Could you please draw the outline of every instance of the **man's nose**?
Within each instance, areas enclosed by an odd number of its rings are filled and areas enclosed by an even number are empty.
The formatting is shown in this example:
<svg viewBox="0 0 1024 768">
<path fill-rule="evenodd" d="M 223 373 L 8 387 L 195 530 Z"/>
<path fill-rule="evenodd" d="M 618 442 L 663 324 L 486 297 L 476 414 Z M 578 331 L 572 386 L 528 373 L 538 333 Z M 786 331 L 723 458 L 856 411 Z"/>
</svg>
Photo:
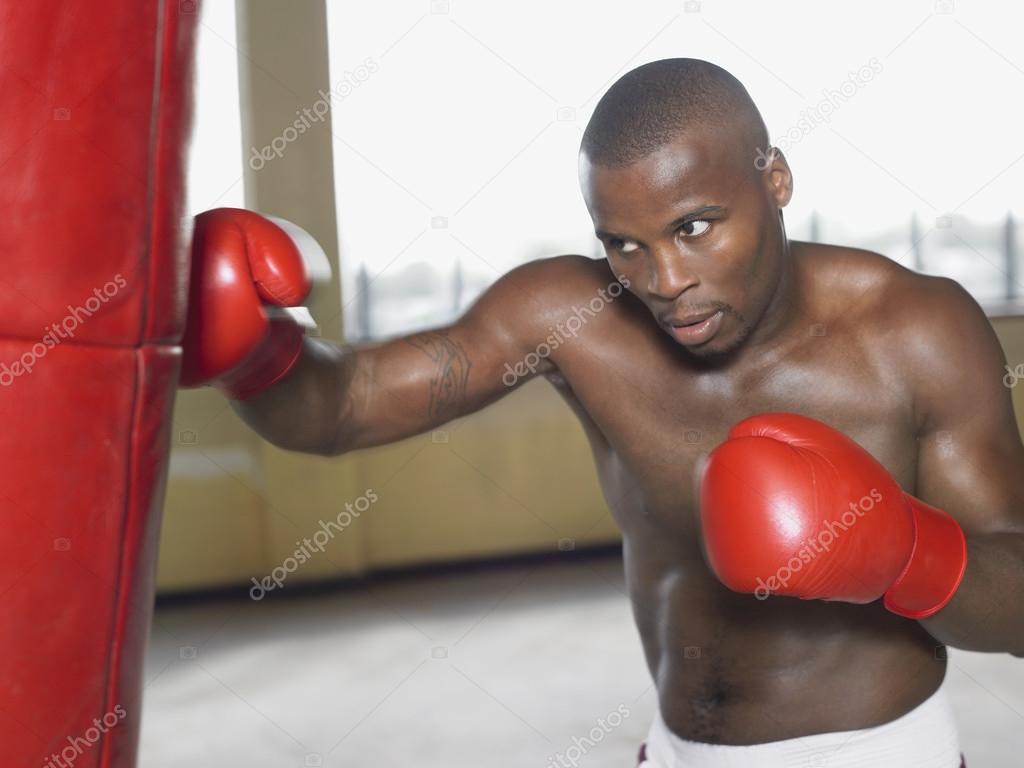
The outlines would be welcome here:
<svg viewBox="0 0 1024 768">
<path fill-rule="evenodd" d="M 699 280 L 685 256 L 677 250 L 669 248 L 663 248 L 653 252 L 649 261 L 648 282 L 648 293 L 667 300 L 674 299 L 687 289 L 697 284 Z"/>
</svg>

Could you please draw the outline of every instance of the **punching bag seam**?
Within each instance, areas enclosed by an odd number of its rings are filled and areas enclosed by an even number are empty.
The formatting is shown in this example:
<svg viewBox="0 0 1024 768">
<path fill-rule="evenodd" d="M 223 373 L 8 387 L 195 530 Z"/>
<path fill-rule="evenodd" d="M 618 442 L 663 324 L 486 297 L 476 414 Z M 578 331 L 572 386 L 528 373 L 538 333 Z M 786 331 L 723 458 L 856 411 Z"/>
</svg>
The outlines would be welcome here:
<svg viewBox="0 0 1024 768">
<path fill-rule="evenodd" d="M 144 240 L 148 247 L 138 256 L 142 262 L 139 266 L 140 282 L 144 287 L 135 342 L 135 379 L 132 400 L 132 414 L 127 436 L 129 461 L 126 468 L 124 505 L 122 509 L 119 561 L 117 571 L 117 592 L 111 627 L 111 648 L 107 663 L 107 684 L 104 696 L 104 713 L 112 711 L 121 683 L 121 665 L 124 652 L 124 632 L 129 613 L 131 565 L 126 545 L 137 488 L 135 482 L 138 457 L 134 448 L 137 442 L 142 416 L 139 411 L 141 398 L 140 388 L 143 374 L 143 356 L 140 347 L 146 335 L 150 314 L 150 302 L 151 256 L 155 251 L 153 239 L 155 235 L 154 219 L 157 201 L 155 178 L 159 175 L 159 144 L 161 140 L 160 110 L 167 41 L 165 37 L 169 24 L 165 23 L 166 0 L 157 0 L 153 34 L 155 41 L 153 87 L 150 118 L 146 212 Z M 112 753 L 115 739 L 108 736 L 102 740 L 98 763 L 101 768 L 112 768 L 115 757 Z M 133 715 L 141 724 L 141 711 Z"/>
</svg>

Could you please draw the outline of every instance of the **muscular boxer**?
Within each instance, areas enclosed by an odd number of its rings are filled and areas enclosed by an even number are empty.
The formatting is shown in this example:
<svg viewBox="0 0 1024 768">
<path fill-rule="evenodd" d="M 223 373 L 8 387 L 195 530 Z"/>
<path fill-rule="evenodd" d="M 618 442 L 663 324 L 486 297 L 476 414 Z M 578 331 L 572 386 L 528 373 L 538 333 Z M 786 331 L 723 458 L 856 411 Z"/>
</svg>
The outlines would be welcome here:
<svg viewBox="0 0 1024 768">
<path fill-rule="evenodd" d="M 625 567 L 634 613 L 660 705 L 642 760 L 652 766 L 930 766 L 952 768 L 961 763 L 955 730 L 942 689 L 946 646 L 1024 655 L 1024 615 L 1014 597 L 1024 593 L 1024 456 L 1008 391 L 1001 382 L 1005 358 L 982 310 L 955 281 L 915 274 L 878 254 L 856 249 L 787 240 L 782 210 L 792 197 L 792 175 L 742 84 L 721 68 L 700 60 L 674 59 L 647 64 L 622 76 L 599 102 L 584 135 L 580 156 L 580 184 L 607 259 L 567 255 L 528 262 L 500 278 L 453 324 L 381 343 L 338 346 L 305 337 L 281 318 L 268 322 L 263 305 L 299 302 L 307 289 L 300 255 L 253 213 L 216 211 L 199 218 L 185 364 L 189 383 L 221 386 L 240 415 L 267 440 L 286 449 L 333 456 L 419 434 L 488 405 L 536 375 L 546 377 L 576 413 L 589 439 L 606 500 L 623 533 Z"/>
</svg>

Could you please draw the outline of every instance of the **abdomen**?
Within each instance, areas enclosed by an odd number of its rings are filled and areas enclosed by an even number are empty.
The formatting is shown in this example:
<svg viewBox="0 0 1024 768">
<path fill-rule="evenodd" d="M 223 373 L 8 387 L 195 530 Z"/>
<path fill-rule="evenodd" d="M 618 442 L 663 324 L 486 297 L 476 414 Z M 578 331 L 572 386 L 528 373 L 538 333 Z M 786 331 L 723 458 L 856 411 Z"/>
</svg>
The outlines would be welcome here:
<svg viewBox="0 0 1024 768">
<path fill-rule="evenodd" d="M 856 605 L 773 597 L 763 601 L 727 590 L 711 575 L 693 542 L 668 542 L 664 537 L 639 543 L 633 536 L 625 543 L 626 571 L 634 613 L 666 724 L 680 737 L 711 743 L 752 744 L 823 732 L 873 727 L 901 716 L 929 696 L 941 683 L 946 665 L 936 652 L 938 644 L 915 622 L 888 613 L 880 604 Z"/>
</svg>

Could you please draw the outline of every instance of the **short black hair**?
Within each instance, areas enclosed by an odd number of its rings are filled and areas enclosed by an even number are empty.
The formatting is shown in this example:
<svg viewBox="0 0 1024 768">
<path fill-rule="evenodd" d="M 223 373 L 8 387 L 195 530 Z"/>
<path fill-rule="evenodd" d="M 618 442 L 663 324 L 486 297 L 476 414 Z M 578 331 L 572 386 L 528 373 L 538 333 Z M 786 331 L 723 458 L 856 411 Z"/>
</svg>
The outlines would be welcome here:
<svg viewBox="0 0 1024 768">
<path fill-rule="evenodd" d="M 667 144 L 683 132 L 694 128 L 713 131 L 725 140 L 737 142 L 736 151 L 749 154 L 752 169 L 757 150 L 768 150 L 768 133 L 761 115 L 742 83 L 725 69 L 704 60 L 688 58 L 670 58 L 647 63 L 628 72 L 613 84 L 599 101 L 584 133 L 581 150 L 593 164 L 615 167 L 630 165 Z"/>
</svg>

